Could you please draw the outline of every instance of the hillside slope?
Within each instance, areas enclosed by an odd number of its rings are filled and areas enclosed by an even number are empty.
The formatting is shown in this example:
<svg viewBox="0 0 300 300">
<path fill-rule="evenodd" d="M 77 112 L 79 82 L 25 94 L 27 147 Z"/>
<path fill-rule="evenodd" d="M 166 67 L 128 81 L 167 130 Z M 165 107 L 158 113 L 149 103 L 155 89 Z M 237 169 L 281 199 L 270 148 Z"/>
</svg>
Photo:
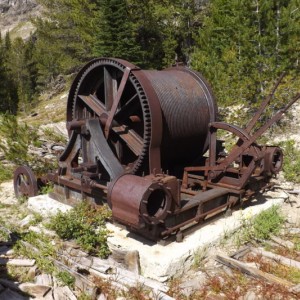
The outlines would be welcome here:
<svg viewBox="0 0 300 300">
<path fill-rule="evenodd" d="M 33 25 L 30 20 L 30 18 L 40 15 L 42 7 L 34 0 L 0 0 L 0 30 L 2 38 L 9 31 L 12 37 L 20 37 L 26 40 L 35 29 Z"/>
</svg>

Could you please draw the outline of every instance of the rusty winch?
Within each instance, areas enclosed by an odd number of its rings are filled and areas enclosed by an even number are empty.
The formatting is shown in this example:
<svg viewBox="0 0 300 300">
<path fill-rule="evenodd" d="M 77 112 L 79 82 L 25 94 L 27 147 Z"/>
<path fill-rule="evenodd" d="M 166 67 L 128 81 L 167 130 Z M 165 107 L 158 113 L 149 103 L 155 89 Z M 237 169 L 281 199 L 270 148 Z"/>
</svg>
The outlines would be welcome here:
<svg viewBox="0 0 300 300">
<path fill-rule="evenodd" d="M 67 127 L 69 134 L 69 141 L 64 152 L 59 159 L 59 169 L 54 173 L 48 173 L 46 180 L 54 183 L 55 189 L 51 196 L 63 202 L 75 204 L 81 201 L 90 201 L 98 206 L 107 201 L 112 210 L 113 219 L 150 239 L 157 240 L 176 235 L 180 240 L 184 228 L 200 223 L 212 215 L 232 207 L 241 199 L 249 198 L 256 192 L 271 186 L 270 179 L 281 170 L 283 158 L 282 150 L 277 147 L 257 145 L 256 141 L 274 122 L 278 121 L 287 109 L 299 98 L 299 94 L 255 132 L 251 133 L 257 121 L 272 97 L 281 79 L 277 83 L 272 92 L 245 129 L 225 123 L 216 121 L 217 107 L 210 87 L 200 74 L 182 66 L 177 66 L 160 71 L 150 70 L 143 70 L 125 60 L 110 58 L 100 58 L 92 61 L 82 68 L 71 86 L 67 107 Z M 16 169 L 14 181 L 16 194 L 31 196 L 37 194 L 37 181 L 29 168 L 23 166 Z M 230 152 L 226 153 L 222 141 L 217 139 L 217 132 L 221 129 L 229 132 L 237 137 L 237 142 Z"/>
</svg>

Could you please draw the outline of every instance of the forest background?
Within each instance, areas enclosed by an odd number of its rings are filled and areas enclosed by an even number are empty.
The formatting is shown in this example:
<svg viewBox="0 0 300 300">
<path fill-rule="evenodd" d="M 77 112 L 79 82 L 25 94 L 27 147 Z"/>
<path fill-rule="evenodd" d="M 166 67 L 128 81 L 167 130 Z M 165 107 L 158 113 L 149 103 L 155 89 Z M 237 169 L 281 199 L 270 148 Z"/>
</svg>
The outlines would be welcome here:
<svg viewBox="0 0 300 300">
<path fill-rule="evenodd" d="M 12 40 L 9 33 L 0 38 L 0 113 L 16 114 L 20 112 L 29 112 L 36 104 L 41 92 L 51 88 L 58 76 L 72 77 L 85 63 L 95 57 L 119 57 L 130 61 L 145 69 L 161 69 L 177 62 L 182 62 L 195 70 L 200 71 L 212 86 L 219 106 L 228 110 L 233 105 L 240 105 L 254 109 L 258 106 L 261 100 L 270 90 L 282 72 L 286 73 L 285 79 L 278 92 L 272 108 L 279 107 L 296 92 L 300 85 L 300 0 L 153 0 L 146 1 L 138 0 L 38 0 L 44 9 L 41 16 L 32 20 L 36 28 L 29 39 L 25 41 L 20 38 Z"/>
</svg>

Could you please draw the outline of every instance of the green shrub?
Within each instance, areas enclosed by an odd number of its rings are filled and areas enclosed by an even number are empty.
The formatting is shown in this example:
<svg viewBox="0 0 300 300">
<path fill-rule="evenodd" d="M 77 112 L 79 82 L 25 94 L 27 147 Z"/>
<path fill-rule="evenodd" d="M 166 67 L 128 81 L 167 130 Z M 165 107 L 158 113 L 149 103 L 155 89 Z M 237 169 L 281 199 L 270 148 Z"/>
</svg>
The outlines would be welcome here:
<svg viewBox="0 0 300 300">
<path fill-rule="evenodd" d="M 271 234 L 277 234 L 280 230 L 285 220 L 280 211 L 279 207 L 277 206 L 272 206 L 271 208 L 260 213 L 259 215 L 254 218 L 253 223 L 253 236 L 257 239 L 265 240 L 269 238 Z"/>
<path fill-rule="evenodd" d="M 38 267 L 45 272 L 49 273 L 53 273 L 56 269 L 51 258 L 56 258 L 56 251 L 54 247 L 51 242 L 51 240 L 48 236 L 30 231 L 20 234 L 20 238 L 14 246 L 15 253 L 35 260 Z M 34 251 L 21 242 L 24 241 L 29 243 L 38 250 L 38 252 Z"/>
<path fill-rule="evenodd" d="M 272 207 L 258 214 L 256 217 L 252 218 L 251 217 L 243 219 L 243 223 L 241 231 L 237 234 L 237 238 L 239 243 L 243 243 L 250 242 L 254 240 L 265 240 L 269 239 L 271 235 L 276 234 L 280 231 L 285 220 L 278 206 L 272 206 Z"/>
<path fill-rule="evenodd" d="M 296 183 L 300 183 L 300 150 L 298 150 L 295 146 L 295 141 L 293 140 L 289 140 L 284 142 L 280 143 L 281 148 L 282 147 L 284 154 L 283 172 L 286 180 L 291 181 Z"/>
<path fill-rule="evenodd" d="M 61 143 L 65 144 L 67 142 L 66 137 L 55 132 L 53 129 L 49 128 L 45 128 L 44 133 L 45 136 L 47 140 L 49 140 L 53 141 L 57 143 Z"/>
<path fill-rule="evenodd" d="M 72 288 L 73 287 L 75 282 L 75 278 L 69 273 L 66 271 L 61 271 L 59 272 L 55 275 L 56 277 L 59 281 L 61 283 L 64 285 L 66 285 Z"/>
<path fill-rule="evenodd" d="M 34 160 L 28 153 L 28 149 L 31 144 L 39 138 L 35 129 L 30 127 L 25 124 L 19 124 L 16 117 L 12 115 L 3 115 L 0 120 L 0 134 L 2 137 L 0 144 L 0 148 L 4 153 L 6 159 L 18 165 L 22 165 L 27 164 L 27 162 Z"/>
<path fill-rule="evenodd" d="M 62 239 L 73 239 L 85 250 L 91 253 L 97 254 L 101 257 L 106 257 L 110 254 L 107 244 L 107 240 L 108 232 L 105 226 L 105 222 L 110 216 L 110 211 L 105 207 L 98 209 L 96 209 L 86 202 L 82 202 L 66 213 L 61 212 L 52 217 L 48 227 L 56 232 Z"/>
<path fill-rule="evenodd" d="M 13 171 L 11 167 L 7 166 L 4 166 L 0 161 L 0 183 L 1 183 L 8 180 L 12 179 L 13 175 Z"/>
</svg>

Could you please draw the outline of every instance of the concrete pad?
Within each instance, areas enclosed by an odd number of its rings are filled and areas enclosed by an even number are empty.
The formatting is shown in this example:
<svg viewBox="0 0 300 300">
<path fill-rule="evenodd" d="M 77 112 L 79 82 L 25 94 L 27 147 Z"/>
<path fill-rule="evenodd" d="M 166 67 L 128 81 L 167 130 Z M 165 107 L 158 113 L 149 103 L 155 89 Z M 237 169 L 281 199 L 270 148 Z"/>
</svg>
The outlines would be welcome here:
<svg viewBox="0 0 300 300">
<path fill-rule="evenodd" d="M 268 200 L 264 203 L 255 205 L 242 210 L 234 211 L 230 217 L 222 217 L 198 229 L 185 237 L 182 243 L 173 242 L 165 246 L 158 244 L 151 244 L 141 238 L 139 240 L 129 237 L 128 231 L 112 224 L 107 224 L 107 228 L 112 232 L 108 240 L 109 244 L 126 251 L 139 250 L 141 273 L 143 276 L 163 282 L 174 276 L 178 277 L 190 268 L 194 262 L 194 256 L 197 251 L 204 249 L 220 242 L 223 236 L 240 228 L 244 221 L 257 215 L 262 211 L 267 209 L 274 205 L 279 205 L 283 203 L 286 195 L 275 193 L 279 198 L 275 198 Z"/>
<path fill-rule="evenodd" d="M 156 244 L 131 233 L 125 229 L 107 222 L 107 227 L 111 232 L 108 241 L 109 246 L 114 249 L 118 249 L 126 251 L 132 251 L 136 250 L 139 252 L 141 272 L 142 276 L 163 282 L 174 276 L 178 277 L 189 269 L 190 269 L 194 262 L 194 255 L 202 249 L 206 249 L 219 243 L 224 236 L 239 229 L 245 221 L 253 217 L 274 205 L 281 205 L 287 197 L 286 193 L 282 192 L 269 192 L 264 194 L 265 201 L 261 204 L 257 201 L 252 201 L 253 205 L 241 210 L 233 211 L 232 215 L 228 217 L 222 217 L 209 222 L 193 232 L 187 235 L 181 243 L 173 242 L 167 245 Z M 72 208 L 72 207 L 59 202 L 46 195 L 42 195 L 34 197 L 28 199 L 28 207 L 46 217 L 54 214 L 60 211 L 65 212 Z"/>
<path fill-rule="evenodd" d="M 58 213 L 59 211 L 64 212 L 65 212 L 73 208 L 70 206 L 57 201 L 51 198 L 47 195 L 37 195 L 39 196 L 31 197 L 28 200 L 28 209 L 40 214 L 44 217 L 49 217 Z"/>
</svg>

